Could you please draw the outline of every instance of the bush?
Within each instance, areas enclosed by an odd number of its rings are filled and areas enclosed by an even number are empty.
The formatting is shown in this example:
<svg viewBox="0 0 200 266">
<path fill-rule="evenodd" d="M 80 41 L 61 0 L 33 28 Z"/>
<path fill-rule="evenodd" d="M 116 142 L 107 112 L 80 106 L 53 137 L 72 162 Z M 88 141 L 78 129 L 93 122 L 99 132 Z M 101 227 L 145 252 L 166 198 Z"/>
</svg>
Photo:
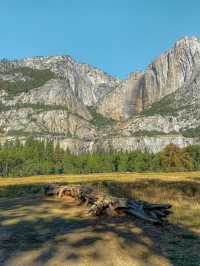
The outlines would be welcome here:
<svg viewBox="0 0 200 266">
<path fill-rule="evenodd" d="M 102 127 L 107 125 L 111 125 L 115 123 L 116 122 L 115 120 L 111 118 L 105 117 L 102 115 L 96 112 L 96 109 L 93 107 L 89 107 L 90 112 L 93 118 L 91 122 L 96 126 L 98 127 Z"/>
<path fill-rule="evenodd" d="M 163 151 L 159 153 L 161 167 L 166 170 L 190 170 L 193 168 L 192 159 L 189 153 L 184 149 L 179 148 L 179 147 L 174 144 L 168 144 Z"/>
<path fill-rule="evenodd" d="M 182 135 L 185 137 L 192 137 L 190 138 L 199 137 L 200 139 L 200 127 L 195 127 L 197 128 L 189 128 L 182 131 Z"/>
</svg>

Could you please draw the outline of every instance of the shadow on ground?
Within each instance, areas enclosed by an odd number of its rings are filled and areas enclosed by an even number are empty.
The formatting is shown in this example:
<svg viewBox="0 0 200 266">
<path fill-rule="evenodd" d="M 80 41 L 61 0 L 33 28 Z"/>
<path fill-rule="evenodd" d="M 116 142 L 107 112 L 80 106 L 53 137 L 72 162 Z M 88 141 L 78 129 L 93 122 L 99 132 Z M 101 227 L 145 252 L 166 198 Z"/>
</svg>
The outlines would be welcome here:
<svg viewBox="0 0 200 266">
<path fill-rule="evenodd" d="M 34 266 L 47 265 L 72 266 L 70 265 L 91 266 L 101 265 L 108 266 L 132 266 L 137 265 L 142 266 L 146 265 L 151 266 L 173 265 L 176 266 L 200 266 L 200 256 L 199 252 L 200 242 L 200 235 L 182 225 L 173 223 L 173 221 L 167 222 L 162 226 L 158 226 L 147 223 L 131 217 L 111 217 L 103 216 L 99 218 L 87 217 L 86 206 L 78 206 L 74 201 L 66 200 L 47 199 L 42 196 L 25 196 L 25 197 L 9 199 L 4 198 L 0 200 L 0 265 L 5 266 Z M 152 184 L 149 179 L 128 183 L 109 183 L 93 184 L 101 189 L 108 190 L 111 194 L 116 193 L 127 194 L 132 196 L 132 189 L 135 188 L 137 196 L 142 195 L 142 191 L 152 193 L 156 189 L 160 191 L 165 188 L 166 190 L 166 184 L 174 190 L 174 184 L 154 180 Z M 183 181 L 176 184 L 177 193 L 180 193 L 187 198 L 189 193 L 194 193 L 193 189 L 189 192 L 184 190 L 186 185 Z M 195 196 L 199 188 L 196 183 L 195 190 Z M 34 191 L 37 191 L 37 185 Z"/>
</svg>

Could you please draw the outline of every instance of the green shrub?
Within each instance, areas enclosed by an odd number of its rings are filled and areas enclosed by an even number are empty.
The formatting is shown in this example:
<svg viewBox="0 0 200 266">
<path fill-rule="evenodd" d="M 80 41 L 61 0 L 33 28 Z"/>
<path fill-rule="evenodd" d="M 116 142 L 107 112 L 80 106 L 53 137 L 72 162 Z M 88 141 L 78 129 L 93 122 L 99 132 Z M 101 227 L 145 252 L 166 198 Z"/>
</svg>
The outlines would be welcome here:
<svg viewBox="0 0 200 266">
<path fill-rule="evenodd" d="M 183 130 L 182 131 L 182 135 L 185 137 L 192 137 L 190 138 L 196 137 L 200 137 L 200 127 L 195 127 L 197 128 L 190 128 Z"/>
<path fill-rule="evenodd" d="M 140 114 L 142 114 L 146 116 L 150 116 L 152 115 L 159 114 L 164 116 L 165 115 L 175 115 L 176 109 L 175 107 L 171 105 L 173 102 L 173 94 L 171 94 L 166 96 L 160 100 L 152 104 L 151 107 L 145 110 Z"/>
<path fill-rule="evenodd" d="M 102 115 L 96 112 L 96 109 L 93 107 L 89 107 L 90 112 L 93 118 L 91 122 L 96 126 L 98 127 L 102 127 L 107 125 L 111 125 L 115 123 L 116 122 L 115 120 L 111 118 L 105 117 Z"/>
</svg>

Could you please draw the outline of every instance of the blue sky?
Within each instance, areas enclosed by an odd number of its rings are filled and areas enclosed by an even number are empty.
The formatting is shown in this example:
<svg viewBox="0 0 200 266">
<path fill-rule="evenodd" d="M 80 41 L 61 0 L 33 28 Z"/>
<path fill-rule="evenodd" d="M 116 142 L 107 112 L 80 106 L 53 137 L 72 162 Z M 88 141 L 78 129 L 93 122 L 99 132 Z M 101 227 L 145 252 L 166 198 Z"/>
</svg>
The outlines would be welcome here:
<svg viewBox="0 0 200 266">
<path fill-rule="evenodd" d="M 95 0 L 0 0 L 0 7 L 1 12 L 0 21 L 0 58 L 17 58 L 28 57 L 38 55 L 59 55 L 66 54 L 71 56 L 81 62 L 88 63 L 102 69 L 110 74 L 124 78 L 131 72 L 144 69 L 151 61 L 160 55 L 160 53 L 172 46 L 176 40 L 186 35 L 195 35 L 200 38 L 200 0 L 194 0 Z"/>
</svg>

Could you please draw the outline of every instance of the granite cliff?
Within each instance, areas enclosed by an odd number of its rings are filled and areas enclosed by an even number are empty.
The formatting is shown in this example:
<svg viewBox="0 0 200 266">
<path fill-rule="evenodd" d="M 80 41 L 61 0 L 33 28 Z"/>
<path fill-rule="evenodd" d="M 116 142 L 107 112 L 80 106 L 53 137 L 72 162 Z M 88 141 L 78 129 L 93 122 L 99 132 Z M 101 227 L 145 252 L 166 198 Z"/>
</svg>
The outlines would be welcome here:
<svg viewBox="0 0 200 266">
<path fill-rule="evenodd" d="M 87 64 L 80 64 L 68 56 L 60 56 L 38 57 L 12 61 L 0 60 L 0 142 L 17 138 L 24 140 L 30 135 L 41 139 L 52 139 L 59 142 L 64 148 L 68 148 L 77 153 L 87 151 L 95 151 L 101 149 L 107 150 L 111 148 L 119 150 L 147 149 L 153 152 L 157 152 L 169 143 L 173 142 L 181 146 L 200 142 L 200 41 L 195 37 L 186 37 L 176 42 L 174 46 L 149 65 L 145 71 L 131 73 L 126 81 L 111 76 Z"/>
</svg>

